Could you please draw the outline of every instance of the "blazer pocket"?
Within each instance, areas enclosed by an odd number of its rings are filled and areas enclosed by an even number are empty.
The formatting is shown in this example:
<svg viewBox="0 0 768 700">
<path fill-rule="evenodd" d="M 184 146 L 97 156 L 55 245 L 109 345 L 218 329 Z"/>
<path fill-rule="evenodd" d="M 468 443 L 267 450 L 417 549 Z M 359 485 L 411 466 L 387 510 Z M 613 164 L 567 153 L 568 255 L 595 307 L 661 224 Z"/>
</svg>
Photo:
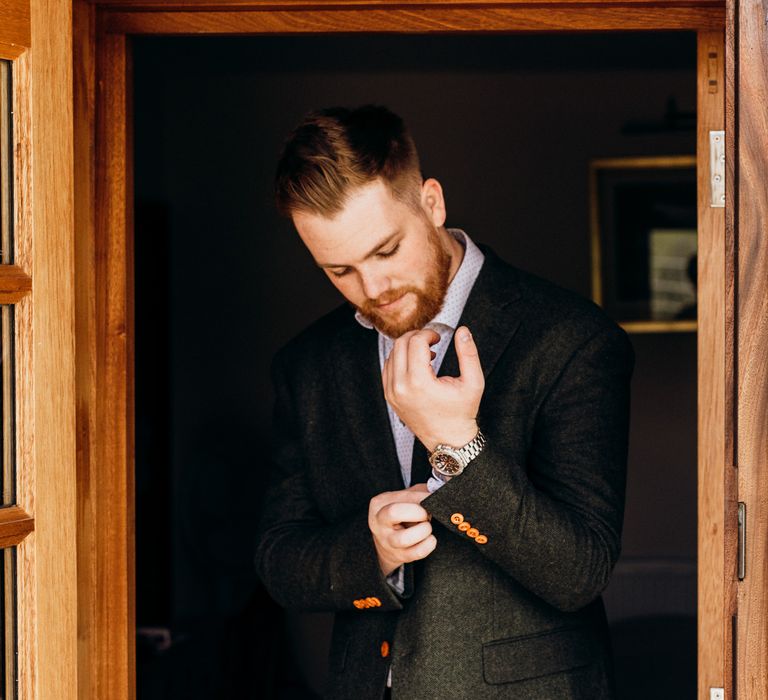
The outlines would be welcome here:
<svg viewBox="0 0 768 700">
<path fill-rule="evenodd" d="M 483 671 L 486 682 L 490 684 L 500 684 L 525 680 L 565 671 L 587 665 L 595 659 L 595 642 L 588 630 L 580 627 L 568 627 L 526 636 L 497 640 L 483 645 Z"/>
</svg>

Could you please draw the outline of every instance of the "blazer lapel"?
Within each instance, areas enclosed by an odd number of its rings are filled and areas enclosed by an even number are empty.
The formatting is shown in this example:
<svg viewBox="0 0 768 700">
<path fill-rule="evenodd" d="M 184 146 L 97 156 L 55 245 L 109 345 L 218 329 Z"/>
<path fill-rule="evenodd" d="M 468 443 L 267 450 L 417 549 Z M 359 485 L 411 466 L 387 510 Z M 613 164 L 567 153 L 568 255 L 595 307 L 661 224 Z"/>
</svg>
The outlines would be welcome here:
<svg viewBox="0 0 768 700">
<path fill-rule="evenodd" d="M 459 324 L 467 326 L 473 334 L 486 380 L 520 324 L 521 314 L 520 294 L 514 269 L 503 262 L 487 247 L 481 245 L 485 260 L 462 313 Z M 431 472 L 426 448 L 416 438 L 412 458 L 412 483 L 421 483 L 428 479 Z M 459 376 L 459 368 L 453 339 L 447 350 L 438 372 L 438 376 Z"/>
<path fill-rule="evenodd" d="M 477 346 L 484 375 L 487 379 L 503 351 L 509 343 L 519 325 L 521 319 L 520 294 L 514 269 L 504 263 L 487 247 L 481 246 L 486 259 L 471 291 L 459 322 L 459 326 L 467 326 L 472 333 Z M 458 376 L 459 372 L 458 361 L 453 340 L 448 348 L 437 376 Z"/>
<path fill-rule="evenodd" d="M 382 387 L 378 345 L 378 334 L 373 330 L 366 329 L 353 321 L 336 336 L 334 344 L 334 371 L 339 393 L 353 438 L 362 460 L 361 468 L 365 470 L 367 483 L 374 487 L 376 493 L 404 488 L 403 482 Z"/>
</svg>

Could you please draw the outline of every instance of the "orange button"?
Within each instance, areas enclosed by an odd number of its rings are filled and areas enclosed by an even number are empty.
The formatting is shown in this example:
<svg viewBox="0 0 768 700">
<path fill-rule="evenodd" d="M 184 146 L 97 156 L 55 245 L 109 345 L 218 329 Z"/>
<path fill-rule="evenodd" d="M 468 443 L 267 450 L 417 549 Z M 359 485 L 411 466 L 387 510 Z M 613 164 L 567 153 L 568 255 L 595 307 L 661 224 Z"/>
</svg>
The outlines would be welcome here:
<svg viewBox="0 0 768 700">
<path fill-rule="evenodd" d="M 488 538 L 484 535 L 480 534 L 475 538 L 475 542 L 479 544 L 484 544 L 488 542 Z"/>
<path fill-rule="evenodd" d="M 362 610 L 365 606 L 365 602 L 362 600 L 353 600 L 353 605 L 357 608 Z"/>
<path fill-rule="evenodd" d="M 460 513 L 455 513 L 453 514 L 452 514 L 450 519 L 453 524 L 457 525 L 463 522 L 464 518 L 462 514 Z"/>
<path fill-rule="evenodd" d="M 470 523 L 468 521 L 464 521 L 458 525 L 458 529 L 463 532 L 464 532 L 468 531 L 471 527 Z"/>
<path fill-rule="evenodd" d="M 390 646 L 389 644 L 386 640 L 381 643 L 380 651 L 382 659 L 383 658 L 385 658 L 389 656 L 390 650 Z"/>
<path fill-rule="evenodd" d="M 380 607 L 381 605 L 381 600 L 376 597 L 367 597 L 366 601 L 370 607 Z"/>
<path fill-rule="evenodd" d="M 480 531 L 473 527 L 466 531 L 467 536 L 474 539 L 478 537 L 480 533 L 478 532 Z"/>
</svg>

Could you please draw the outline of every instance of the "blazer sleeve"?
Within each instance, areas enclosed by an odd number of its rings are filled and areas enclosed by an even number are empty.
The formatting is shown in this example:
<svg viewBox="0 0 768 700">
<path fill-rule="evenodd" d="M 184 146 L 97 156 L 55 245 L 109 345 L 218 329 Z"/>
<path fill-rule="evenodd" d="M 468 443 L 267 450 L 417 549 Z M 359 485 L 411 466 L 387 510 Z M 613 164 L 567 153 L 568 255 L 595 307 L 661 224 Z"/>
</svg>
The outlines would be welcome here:
<svg viewBox="0 0 768 700">
<path fill-rule="evenodd" d="M 308 483 L 297 420 L 279 353 L 272 365 L 272 379 L 275 392 L 272 447 L 270 463 L 271 478 L 263 502 L 262 513 L 256 539 L 255 565 L 258 574 L 272 597 L 284 607 L 316 611 L 357 610 L 368 612 L 402 609 L 401 601 L 380 570 L 373 540 L 367 521 L 367 508 L 339 522 L 328 523 L 318 511 Z"/>
<path fill-rule="evenodd" d="M 526 465 L 513 457 L 510 442 L 502 427 L 504 423 L 489 415 L 479 423 L 489 442 L 481 454 L 461 473 L 421 503 L 444 526 L 498 564 L 509 576 L 558 609 L 572 611 L 582 608 L 599 595 L 607 583 L 619 553 L 624 504 L 629 412 L 629 384 L 635 357 L 628 339 L 622 329 L 602 326 L 577 348 L 563 366 L 538 409 Z"/>
</svg>

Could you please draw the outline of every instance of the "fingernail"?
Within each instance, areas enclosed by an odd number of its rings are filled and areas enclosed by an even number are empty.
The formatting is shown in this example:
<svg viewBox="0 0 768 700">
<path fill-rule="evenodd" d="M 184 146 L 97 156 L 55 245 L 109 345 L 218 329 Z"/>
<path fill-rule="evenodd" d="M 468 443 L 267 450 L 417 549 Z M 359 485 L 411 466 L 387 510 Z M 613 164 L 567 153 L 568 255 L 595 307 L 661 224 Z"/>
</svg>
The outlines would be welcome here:
<svg viewBox="0 0 768 700">
<path fill-rule="evenodd" d="M 472 338 L 471 334 L 468 329 L 465 329 L 461 331 L 460 337 L 460 341 L 463 342 L 467 342 Z"/>
</svg>

